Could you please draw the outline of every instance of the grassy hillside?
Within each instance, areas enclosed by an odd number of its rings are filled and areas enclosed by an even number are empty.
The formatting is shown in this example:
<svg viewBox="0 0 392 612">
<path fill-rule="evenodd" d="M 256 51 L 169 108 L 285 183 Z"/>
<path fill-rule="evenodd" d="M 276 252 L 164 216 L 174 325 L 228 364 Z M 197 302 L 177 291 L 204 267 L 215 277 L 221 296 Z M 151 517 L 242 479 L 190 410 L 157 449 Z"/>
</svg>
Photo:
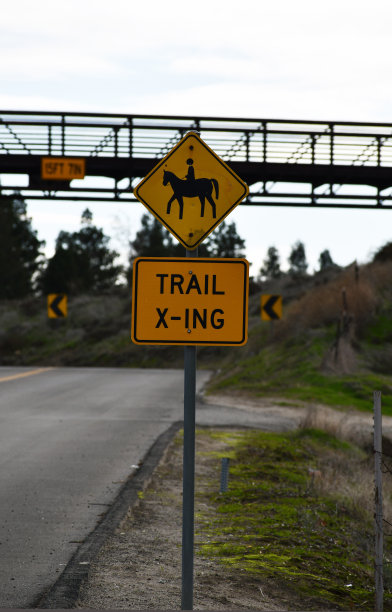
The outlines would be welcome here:
<svg viewBox="0 0 392 612">
<path fill-rule="evenodd" d="M 210 385 L 210 391 L 236 390 L 256 396 L 289 397 L 293 399 L 345 406 L 366 410 L 371 407 L 372 390 L 383 391 L 383 408 L 385 414 L 392 414 L 392 379 L 391 375 L 392 339 L 392 262 L 380 264 L 370 264 L 361 268 L 357 277 L 353 266 L 329 277 L 320 275 L 309 279 L 300 294 L 289 295 L 293 291 L 292 280 L 281 287 L 284 301 L 284 315 L 281 321 L 271 323 L 252 320 L 249 341 L 240 359 L 228 359 Z M 279 287 L 269 286 L 264 289 L 265 293 L 279 293 Z"/>
<path fill-rule="evenodd" d="M 214 368 L 216 374 L 210 385 L 210 391 L 246 393 L 255 396 L 264 395 L 368 409 L 373 389 L 384 391 L 383 405 L 385 413 L 392 414 L 392 383 L 391 372 L 392 342 L 392 262 L 369 264 L 360 268 L 357 275 L 353 266 L 343 270 L 336 269 L 304 279 L 283 278 L 256 288 L 250 298 L 249 313 L 249 342 L 243 347 L 226 348 L 206 347 L 198 349 L 198 367 Z M 45 298 L 34 297 L 21 301 L 5 301 L 0 303 L 0 365 L 108 366 L 125 367 L 181 367 L 183 363 L 183 347 L 135 346 L 130 339 L 131 315 L 131 293 L 124 288 L 108 295 L 69 296 L 68 317 L 64 320 L 48 320 Z M 283 317 L 281 321 L 265 322 L 260 320 L 260 297 L 262 293 L 283 295 Z"/>
</svg>

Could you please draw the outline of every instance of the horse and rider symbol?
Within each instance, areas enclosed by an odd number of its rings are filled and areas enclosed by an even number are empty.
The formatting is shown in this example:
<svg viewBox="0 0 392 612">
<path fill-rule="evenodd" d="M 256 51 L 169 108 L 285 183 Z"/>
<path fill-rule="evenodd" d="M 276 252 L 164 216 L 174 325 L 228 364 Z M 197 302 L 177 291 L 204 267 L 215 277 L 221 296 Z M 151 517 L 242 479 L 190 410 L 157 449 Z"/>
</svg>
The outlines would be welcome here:
<svg viewBox="0 0 392 612">
<path fill-rule="evenodd" d="M 172 172 L 164 169 L 163 180 L 163 186 L 170 184 L 173 194 L 168 202 L 167 207 L 166 214 L 170 215 L 172 203 L 177 200 L 179 207 L 179 219 L 183 218 L 184 201 L 183 198 L 191 198 L 198 197 L 201 204 L 201 212 L 200 216 L 204 218 L 205 208 L 205 199 L 209 202 L 212 208 L 212 215 L 215 220 L 216 216 L 216 205 L 212 196 L 214 189 L 216 200 L 219 196 L 219 185 L 217 180 L 213 178 L 202 178 L 196 179 L 193 164 L 193 159 L 187 159 L 188 171 L 184 179 L 179 178 Z"/>
</svg>

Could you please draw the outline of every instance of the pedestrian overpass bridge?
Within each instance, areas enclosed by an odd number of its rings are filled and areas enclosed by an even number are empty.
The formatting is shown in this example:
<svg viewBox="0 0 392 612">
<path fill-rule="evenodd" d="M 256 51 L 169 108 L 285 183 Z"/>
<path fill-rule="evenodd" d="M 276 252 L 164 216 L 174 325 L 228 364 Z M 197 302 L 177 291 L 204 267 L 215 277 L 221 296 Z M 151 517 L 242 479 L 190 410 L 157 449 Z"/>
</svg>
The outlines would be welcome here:
<svg viewBox="0 0 392 612">
<path fill-rule="evenodd" d="M 133 188 L 176 143 L 190 130 L 198 131 L 201 137 L 250 187 L 249 197 L 240 205 L 289 206 L 351 208 L 392 208 L 392 124 L 369 123 L 185 116 L 132 115 L 12 111 L 0 111 L 0 198 L 18 192 L 25 199 L 134 202 Z M 54 176 L 63 162 L 72 162 L 70 175 Z M 44 161 L 54 173 L 44 174 Z"/>
</svg>

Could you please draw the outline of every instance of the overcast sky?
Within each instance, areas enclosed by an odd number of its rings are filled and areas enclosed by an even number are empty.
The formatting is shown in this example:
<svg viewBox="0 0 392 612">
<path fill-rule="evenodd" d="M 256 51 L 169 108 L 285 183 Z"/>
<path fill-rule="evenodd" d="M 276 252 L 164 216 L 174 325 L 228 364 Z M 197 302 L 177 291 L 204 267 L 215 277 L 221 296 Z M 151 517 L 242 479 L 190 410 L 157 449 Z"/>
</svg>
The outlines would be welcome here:
<svg viewBox="0 0 392 612">
<path fill-rule="evenodd" d="M 392 123 L 392 59 L 391 49 L 392 3 L 385 0 L 366 2 L 347 0 L 320 2 L 300 0 L 222 2 L 213 0 L 148 2 L 128 0 L 68 0 L 60 3 L 44 0 L 15 0 L 3 6 L 0 28 L 0 110 L 74 111 L 141 114 L 173 114 L 282 119 L 303 119 Z M 338 264 L 345 265 L 356 259 L 364 263 L 378 247 L 391 239 L 392 211 L 277 209 L 273 207 L 249 207 L 242 210 L 240 205 L 226 220 L 235 221 L 240 234 L 246 241 L 248 259 L 253 263 L 251 273 L 256 274 L 269 246 L 274 245 L 280 252 L 284 268 L 292 245 L 299 239 L 304 242 L 311 269 L 317 267 L 319 253 L 327 247 Z M 29 211 L 40 238 L 47 240 L 47 254 L 53 253 L 54 240 L 60 229 L 71 231 L 78 229 L 83 203 L 29 202 Z M 113 247 L 124 249 L 127 238 L 134 236 L 144 210 L 143 204 L 98 203 L 91 206 L 95 222 L 114 238 Z"/>
</svg>

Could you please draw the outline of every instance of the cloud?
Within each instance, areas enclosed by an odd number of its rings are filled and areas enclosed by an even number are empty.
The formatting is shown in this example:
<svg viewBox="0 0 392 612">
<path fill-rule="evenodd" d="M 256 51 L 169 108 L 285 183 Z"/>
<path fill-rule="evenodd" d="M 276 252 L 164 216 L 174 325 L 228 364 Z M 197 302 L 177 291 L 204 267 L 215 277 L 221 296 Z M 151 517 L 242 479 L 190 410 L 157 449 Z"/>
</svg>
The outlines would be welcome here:
<svg viewBox="0 0 392 612">
<path fill-rule="evenodd" d="M 180 58 L 175 58 L 170 65 L 170 70 L 175 73 L 180 75 L 189 74 L 196 76 L 213 76 L 216 78 L 229 78 L 232 80 L 236 78 L 245 79 L 258 79 L 260 75 L 260 64 L 255 60 L 244 58 L 239 59 L 217 55 L 206 55 L 196 53 L 193 55 L 186 55 Z"/>
<path fill-rule="evenodd" d="M 50 111 L 59 112 L 63 111 L 74 112 L 91 112 L 91 103 L 88 101 L 84 102 L 80 100 L 70 101 L 66 102 L 66 108 L 64 108 L 65 103 L 63 97 L 53 97 L 49 95 L 41 95 L 2 93 L 0 91 L 0 109 L 3 110 L 30 111 Z"/>
<path fill-rule="evenodd" d="M 38 43 L 27 53 L 21 49 L 16 50 L 0 61 L 0 70 L 2 79 L 22 78 L 28 81 L 60 79 L 70 76 L 74 77 L 103 78 L 109 75 L 120 78 L 127 73 L 122 65 L 102 56 L 82 52 L 77 49 L 73 49 L 57 46 L 52 50 L 43 47 Z"/>
<path fill-rule="evenodd" d="M 150 0 L 147 11 L 145 4 L 126 0 L 95 0 L 94 4 L 77 0 L 68 0 L 66 4 L 55 6 L 52 0 L 14 0 L 7 8 L 7 15 L 0 29 L 18 38 L 18 43 L 29 46 L 35 36 L 49 46 L 67 41 L 76 47 L 100 54 L 111 54 L 122 56 L 128 52 L 141 56 L 149 49 L 159 53 L 168 48 L 177 49 L 192 45 L 201 52 L 208 50 L 248 48 L 252 53 L 273 51 L 290 59 L 290 55 L 296 56 L 298 50 L 307 49 L 309 56 L 324 45 L 327 55 L 333 53 L 337 43 L 340 47 L 345 40 L 350 46 L 354 37 L 361 41 L 363 49 L 372 52 L 372 47 L 367 45 L 373 26 L 378 38 L 389 37 L 389 27 L 392 8 L 386 0 L 373 0 L 372 8 L 353 0 L 331 0 L 327 3 L 316 3 L 312 0 L 277 0 L 273 3 L 251 0 L 244 0 L 237 6 L 219 3 L 212 5 L 210 0 L 198 0 L 197 5 L 177 0 L 162 1 Z"/>
<path fill-rule="evenodd" d="M 361 96 L 363 84 L 355 89 L 343 88 L 339 86 L 334 87 L 327 83 L 322 87 L 306 85 L 299 89 L 288 83 L 269 83 L 235 80 L 183 88 L 162 92 L 157 91 L 147 94 L 141 92 L 125 98 L 119 106 L 119 112 L 124 112 L 125 108 L 134 108 L 133 112 L 139 112 L 155 114 L 171 114 L 259 118 L 323 120 L 346 120 L 369 121 L 374 120 L 374 105 L 378 102 L 376 96 Z M 388 116 L 388 111 L 386 107 L 384 121 Z"/>
<path fill-rule="evenodd" d="M 373 0 L 372 4 L 349 0 L 318 3 L 313 0 L 277 0 L 273 2 L 246 0 L 237 5 L 203 0 L 193 3 L 177 0 L 141 2 L 126 0 L 97 0 L 93 3 L 71 0 L 57 5 L 51 0 L 13 0 L 7 7 L 0 28 L 0 109 L 22 110 L 126 113 L 324 120 L 390 121 L 392 100 L 390 37 L 392 6 L 391 0 Z M 342 263 L 357 256 L 382 239 L 381 231 L 389 232 L 382 212 L 367 215 L 366 211 L 328 213 L 331 217 L 328 245 L 324 243 L 326 232 L 319 218 L 327 219 L 327 213 L 285 209 L 283 225 L 281 210 L 262 207 L 246 208 L 238 213 L 240 234 L 246 239 L 251 261 L 261 260 L 272 243 L 288 252 L 295 240 L 303 238 L 314 258 L 324 248 L 330 248 L 333 258 Z M 47 226 L 50 239 L 66 224 L 64 217 L 54 220 L 63 208 L 60 203 L 45 203 L 32 203 L 40 228 Z M 353 219 L 357 225 L 350 247 L 336 230 L 336 218 L 343 232 Z M 79 205 L 67 203 L 67 208 L 79 224 Z M 96 206 L 98 225 L 102 216 L 108 207 Z M 142 214 L 138 207 L 131 207 L 132 214 Z M 40 213 L 45 210 L 53 212 L 54 218 Z M 368 227 L 375 229 L 370 239 Z M 111 223 L 105 222 L 109 234 Z"/>
</svg>

